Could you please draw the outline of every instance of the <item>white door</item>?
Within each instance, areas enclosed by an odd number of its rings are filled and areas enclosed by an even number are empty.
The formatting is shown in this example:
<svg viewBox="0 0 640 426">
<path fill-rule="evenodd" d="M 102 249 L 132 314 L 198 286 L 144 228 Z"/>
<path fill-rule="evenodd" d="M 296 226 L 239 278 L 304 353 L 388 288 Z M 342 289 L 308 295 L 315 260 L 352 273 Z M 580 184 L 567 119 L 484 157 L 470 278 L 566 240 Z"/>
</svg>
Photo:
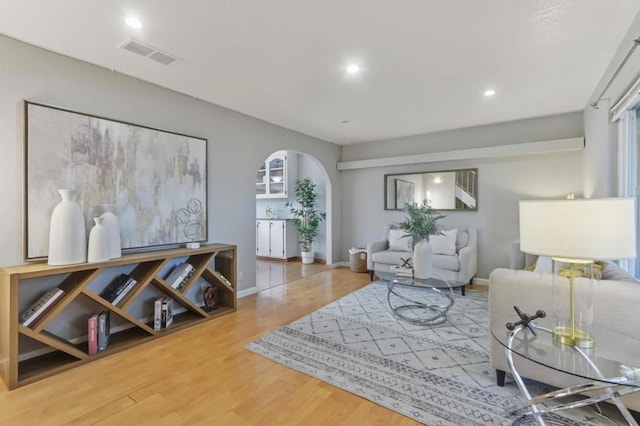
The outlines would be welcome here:
<svg viewBox="0 0 640 426">
<path fill-rule="evenodd" d="M 266 257 L 270 256 L 270 243 L 269 228 L 270 222 L 263 220 L 256 220 L 256 255 Z"/>
<path fill-rule="evenodd" d="M 270 246 L 271 248 L 271 257 L 284 258 L 285 256 L 285 221 L 273 221 L 269 223 L 271 227 L 271 232 L 270 236 L 271 242 Z"/>
</svg>

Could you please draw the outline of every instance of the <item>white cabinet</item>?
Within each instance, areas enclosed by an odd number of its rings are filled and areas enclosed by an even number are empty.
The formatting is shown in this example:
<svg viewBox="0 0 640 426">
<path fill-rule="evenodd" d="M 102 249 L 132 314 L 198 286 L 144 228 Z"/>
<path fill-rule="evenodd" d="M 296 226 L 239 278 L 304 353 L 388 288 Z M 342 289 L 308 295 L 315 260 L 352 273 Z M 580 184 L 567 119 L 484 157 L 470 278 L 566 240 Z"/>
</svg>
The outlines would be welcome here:
<svg viewBox="0 0 640 426">
<path fill-rule="evenodd" d="M 256 256 L 283 259 L 295 258 L 297 255 L 297 231 L 291 220 L 256 220 Z"/>
<path fill-rule="evenodd" d="M 269 157 L 260 167 L 257 173 L 256 182 L 256 198 L 287 198 L 289 190 L 292 185 L 295 173 L 295 164 L 296 154 L 288 154 L 287 151 L 277 151 Z"/>
</svg>

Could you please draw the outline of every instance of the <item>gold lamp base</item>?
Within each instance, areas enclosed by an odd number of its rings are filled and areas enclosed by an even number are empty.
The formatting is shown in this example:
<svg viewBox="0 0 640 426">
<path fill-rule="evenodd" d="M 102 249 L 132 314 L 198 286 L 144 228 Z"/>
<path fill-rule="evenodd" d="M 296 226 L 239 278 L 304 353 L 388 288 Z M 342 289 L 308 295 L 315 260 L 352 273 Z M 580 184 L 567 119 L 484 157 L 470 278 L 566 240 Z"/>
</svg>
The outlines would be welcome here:
<svg viewBox="0 0 640 426">
<path fill-rule="evenodd" d="M 563 344 L 580 348 L 589 349 L 594 347 L 595 343 L 594 339 L 587 333 L 581 330 L 577 329 L 572 329 L 568 327 L 556 327 L 553 332 L 554 340 Z"/>
</svg>

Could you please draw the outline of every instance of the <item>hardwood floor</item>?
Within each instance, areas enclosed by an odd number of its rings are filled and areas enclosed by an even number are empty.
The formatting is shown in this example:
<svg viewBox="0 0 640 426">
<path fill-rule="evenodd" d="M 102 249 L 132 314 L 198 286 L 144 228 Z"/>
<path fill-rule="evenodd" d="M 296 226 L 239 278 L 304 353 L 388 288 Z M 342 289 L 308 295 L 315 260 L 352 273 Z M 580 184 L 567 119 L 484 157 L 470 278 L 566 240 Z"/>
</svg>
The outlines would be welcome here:
<svg viewBox="0 0 640 426">
<path fill-rule="evenodd" d="M 369 274 L 351 272 L 347 267 L 320 272 L 239 300 L 237 312 L 91 363 L 10 392 L 2 383 L 0 390 L 0 425 L 147 425 L 210 425 L 416 425 L 414 421 L 346 392 L 245 350 L 244 345 L 351 292 L 369 284 Z"/>
<path fill-rule="evenodd" d="M 309 276 L 322 271 L 330 269 L 332 267 L 322 264 L 314 264 L 304 265 L 299 261 L 289 262 L 262 260 L 256 260 L 256 286 L 259 291 L 277 286 L 300 278 Z"/>
</svg>

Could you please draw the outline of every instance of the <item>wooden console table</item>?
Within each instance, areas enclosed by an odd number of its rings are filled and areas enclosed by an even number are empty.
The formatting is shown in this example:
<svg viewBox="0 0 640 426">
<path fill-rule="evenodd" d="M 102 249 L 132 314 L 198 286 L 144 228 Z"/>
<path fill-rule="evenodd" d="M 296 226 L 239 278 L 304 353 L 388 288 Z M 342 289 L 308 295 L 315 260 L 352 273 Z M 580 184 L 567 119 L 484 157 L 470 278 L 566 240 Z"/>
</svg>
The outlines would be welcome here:
<svg viewBox="0 0 640 426">
<path fill-rule="evenodd" d="M 43 264 L 28 264 L 2 268 L 0 276 L 0 374 L 9 388 L 14 389 L 111 354 L 235 311 L 237 302 L 236 277 L 236 245 L 212 244 L 195 249 L 182 248 L 130 254 L 105 262 L 58 266 Z M 88 355 L 87 320 L 91 315 L 106 310 L 111 312 L 111 333 L 108 348 L 94 355 Z M 48 290 L 55 287 L 62 289 L 65 294 L 46 314 L 28 327 L 21 325 L 19 315 Z M 123 273 L 132 277 L 138 282 L 115 306 L 98 295 L 114 278 Z M 167 329 L 154 330 L 154 303 L 157 298 L 169 296 L 174 300 L 174 321 Z M 173 288 L 165 279 L 176 265 L 183 262 L 190 263 L 196 270 L 180 289 Z M 203 296 L 204 290 L 212 285 L 216 287 L 216 301 L 214 310 L 206 308 Z"/>
</svg>

